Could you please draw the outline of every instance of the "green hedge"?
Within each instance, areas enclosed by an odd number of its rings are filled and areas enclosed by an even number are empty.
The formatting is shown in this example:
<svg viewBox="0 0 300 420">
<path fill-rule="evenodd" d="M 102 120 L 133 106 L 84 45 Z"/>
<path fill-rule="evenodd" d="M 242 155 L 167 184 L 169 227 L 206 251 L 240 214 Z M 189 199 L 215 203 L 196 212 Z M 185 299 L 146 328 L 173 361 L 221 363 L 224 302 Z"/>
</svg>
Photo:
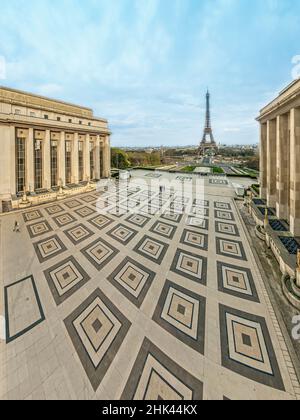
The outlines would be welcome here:
<svg viewBox="0 0 300 420">
<path fill-rule="evenodd" d="M 180 170 L 183 172 L 194 172 L 197 167 L 198 166 L 187 166 L 183 168 Z"/>
<path fill-rule="evenodd" d="M 212 170 L 213 168 L 213 173 L 216 174 L 224 174 L 224 170 L 220 167 L 213 167 Z"/>
<path fill-rule="evenodd" d="M 259 184 L 254 184 L 250 187 L 258 194 L 260 194 L 260 188 Z"/>
</svg>

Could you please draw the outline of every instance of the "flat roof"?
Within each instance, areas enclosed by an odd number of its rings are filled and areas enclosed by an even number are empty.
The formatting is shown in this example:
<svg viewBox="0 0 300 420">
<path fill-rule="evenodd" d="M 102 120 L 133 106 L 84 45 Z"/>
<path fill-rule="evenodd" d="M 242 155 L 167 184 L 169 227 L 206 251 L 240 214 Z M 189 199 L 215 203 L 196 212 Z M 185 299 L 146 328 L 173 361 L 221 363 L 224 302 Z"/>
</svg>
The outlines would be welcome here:
<svg viewBox="0 0 300 420">
<path fill-rule="evenodd" d="M 300 77 L 289 84 L 282 90 L 280 92 L 277 97 L 270 102 L 260 110 L 260 114 L 257 120 L 259 120 L 276 109 L 281 107 L 285 105 L 291 100 L 292 100 L 300 95 Z"/>
<path fill-rule="evenodd" d="M 35 94 L 28 92 L 3 86 L 0 85 L 0 90 L 4 90 L 9 92 L 16 93 L 28 96 L 45 100 L 50 101 L 69 106 L 74 107 L 81 109 L 84 109 L 88 111 L 93 112 L 93 110 L 91 108 L 83 106 L 69 102 L 64 101 L 48 97 L 41 95 Z"/>
</svg>

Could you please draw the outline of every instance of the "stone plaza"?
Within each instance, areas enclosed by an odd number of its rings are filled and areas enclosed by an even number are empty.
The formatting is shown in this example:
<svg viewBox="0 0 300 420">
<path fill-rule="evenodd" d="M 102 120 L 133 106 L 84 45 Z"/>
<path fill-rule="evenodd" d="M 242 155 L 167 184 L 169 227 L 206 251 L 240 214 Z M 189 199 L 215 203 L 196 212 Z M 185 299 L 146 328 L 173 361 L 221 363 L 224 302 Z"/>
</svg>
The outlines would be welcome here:
<svg viewBox="0 0 300 420">
<path fill-rule="evenodd" d="M 204 177 L 200 179 L 201 195 L 197 189 L 198 175 L 184 176 L 157 172 L 135 171 L 128 182 L 100 182 L 97 190 L 56 202 L 0 216 L 1 250 L 0 280 L 2 333 L 0 344 L 0 399 L 20 399 L 179 400 L 268 399 L 291 400 L 300 399 L 300 387 L 286 338 L 287 332 L 280 322 L 266 286 L 266 282 L 240 212 L 241 202 L 235 200 L 234 188 L 226 177 Z M 12 231 L 16 220 L 20 225 L 20 233 Z"/>
</svg>

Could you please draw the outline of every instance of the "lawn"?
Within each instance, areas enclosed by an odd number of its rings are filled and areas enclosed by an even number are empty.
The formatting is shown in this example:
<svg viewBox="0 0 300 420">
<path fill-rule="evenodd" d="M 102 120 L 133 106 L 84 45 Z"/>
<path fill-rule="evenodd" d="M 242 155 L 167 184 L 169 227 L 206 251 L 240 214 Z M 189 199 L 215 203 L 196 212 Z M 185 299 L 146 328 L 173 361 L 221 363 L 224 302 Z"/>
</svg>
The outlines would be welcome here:
<svg viewBox="0 0 300 420">
<path fill-rule="evenodd" d="M 220 167 L 213 167 L 212 170 L 213 168 L 213 173 L 216 174 L 224 174 L 224 170 Z"/>
<path fill-rule="evenodd" d="M 183 172 L 194 172 L 197 167 L 198 166 L 187 166 L 183 168 L 180 170 Z"/>
</svg>

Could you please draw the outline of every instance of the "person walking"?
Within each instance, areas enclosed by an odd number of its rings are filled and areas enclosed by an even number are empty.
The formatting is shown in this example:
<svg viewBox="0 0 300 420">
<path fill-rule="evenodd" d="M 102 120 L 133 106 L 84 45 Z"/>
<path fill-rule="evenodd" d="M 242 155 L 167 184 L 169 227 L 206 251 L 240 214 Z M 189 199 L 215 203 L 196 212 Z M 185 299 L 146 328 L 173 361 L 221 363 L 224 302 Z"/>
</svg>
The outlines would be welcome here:
<svg viewBox="0 0 300 420">
<path fill-rule="evenodd" d="M 14 227 L 13 231 L 16 232 L 20 233 L 20 225 L 18 221 L 15 221 Z"/>
</svg>

